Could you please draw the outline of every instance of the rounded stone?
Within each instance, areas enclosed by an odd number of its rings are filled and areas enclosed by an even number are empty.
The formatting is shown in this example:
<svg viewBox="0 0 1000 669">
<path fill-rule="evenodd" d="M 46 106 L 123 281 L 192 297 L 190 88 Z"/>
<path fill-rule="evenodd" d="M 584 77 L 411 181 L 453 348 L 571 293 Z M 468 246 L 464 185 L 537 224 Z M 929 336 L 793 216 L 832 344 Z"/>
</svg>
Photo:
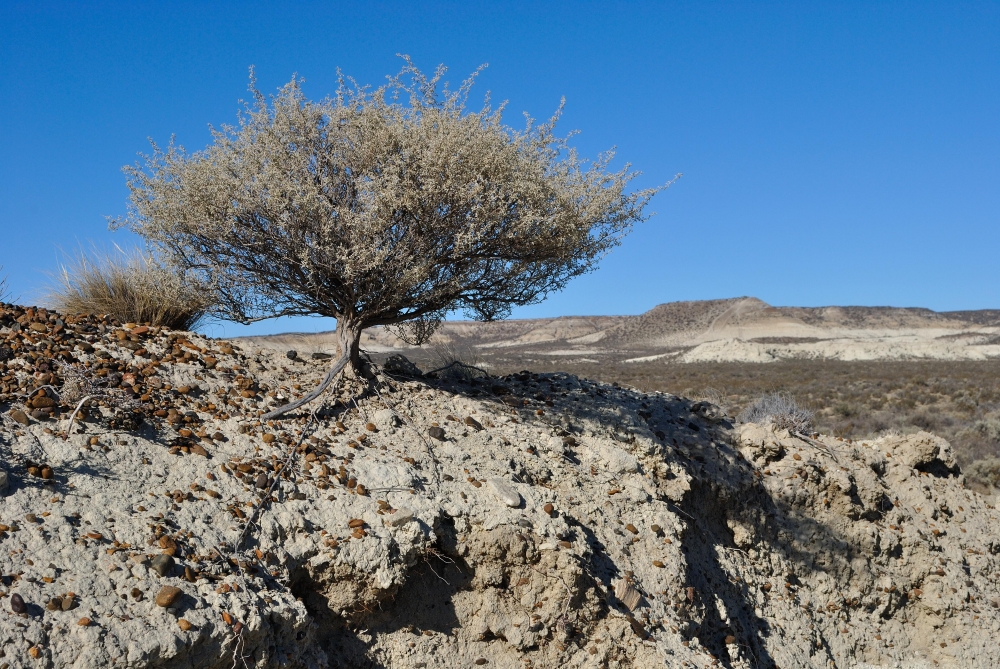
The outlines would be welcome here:
<svg viewBox="0 0 1000 669">
<path fill-rule="evenodd" d="M 445 433 L 444 429 L 438 426 L 433 426 L 428 429 L 428 435 L 432 438 L 441 441 L 445 440 Z"/>
<path fill-rule="evenodd" d="M 16 614 L 21 614 L 27 612 L 27 606 L 20 594 L 15 593 L 10 596 L 10 603 L 11 611 Z"/>
<path fill-rule="evenodd" d="M 181 589 L 174 586 L 163 586 L 157 594 L 155 601 L 158 606 L 165 608 L 172 606 L 179 598 L 183 592 Z"/>
</svg>

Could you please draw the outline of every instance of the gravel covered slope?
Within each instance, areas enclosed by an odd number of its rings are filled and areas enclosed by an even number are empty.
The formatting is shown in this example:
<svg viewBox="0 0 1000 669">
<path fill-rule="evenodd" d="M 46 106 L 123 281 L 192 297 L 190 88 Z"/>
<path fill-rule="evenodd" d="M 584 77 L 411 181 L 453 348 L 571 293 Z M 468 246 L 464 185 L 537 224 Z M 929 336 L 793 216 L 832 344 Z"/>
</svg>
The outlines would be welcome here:
<svg viewBox="0 0 1000 669">
<path fill-rule="evenodd" d="M 826 437 L 801 438 L 758 425 L 733 425 L 711 405 L 551 374 L 482 379 L 379 377 L 371 387 L 344 380 L 318 413 L 260 425 L 259 414 L 316 383 L 326 363 L 196 336 L 0 305 L 0 441 L 8 480 L 0 512 L 0 667 L 234 667 L 519 667 L 872 667 L 997 666 L 1000 652 L 991 640 L 1000 629 L 997 512 L 964 486 L 947 443 L 927 433 L 854 444 Z M 67 435 L 68 416 L 87 391 L 101 399 Z"/>
</svg>

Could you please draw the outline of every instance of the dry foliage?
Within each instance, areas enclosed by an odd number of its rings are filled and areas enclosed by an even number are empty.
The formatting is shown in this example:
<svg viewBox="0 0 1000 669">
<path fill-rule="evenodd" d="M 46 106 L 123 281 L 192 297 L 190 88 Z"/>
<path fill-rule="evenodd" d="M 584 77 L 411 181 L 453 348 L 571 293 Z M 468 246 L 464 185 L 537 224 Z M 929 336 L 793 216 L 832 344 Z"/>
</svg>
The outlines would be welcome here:
<svg viewBox="0 0 1000 669">
<path fill-rule="evenodd" d="M 737 420 L 746 423 L 771 424 L 778 428 L 799 432 L 804 432 L 810 428 L 814 413 L 798 406 L 794 399 L 784 393 L 768 393 L 758 397 L 738 415 Z"/>
<path fill-rule="evenodd" d="M 82 251 L 55 275 L 56 285 L 50 289 L 48 300 L 59 312 L 70 314 L 82 313 L 109 315 L 122 322 L 146 323 L 182 330 L 193 330 L 204 318 L 210 303 L 207 291 L 196 283 L 185 278 L 175 270 L 164 266 L 151 256 L 137 249 L 125 251 L 117 247 L 115 252 L 95 251 L 88 255 Z"/>
<path fill-rule="evenodd" d="M 447 312 L 458 309 L 481 321 L 506 317 L 514 306 L 534 303 L 587 271 L 631 229 L 658 188 L 627 192 L 628 183 L 638 174 L 629 167 L 609 172 L 610 152 L 589 163 L 554 132 L 559 113 L 540 125 L 528 119 L 522 131 L 502 123 L 503 106 L 469 111 L 467 102 L 476 74 L 452 91 L 442 80 L 443 66 L 428 78 L 407 60 L 401 71 L 380 88 L 370 91 L 343 77 L 334 98 L 308 101 L 295 78 L 269 99 L 251 86 L 253 101 L 240 113 L 238 124 L 213 131 L 213 143 L 205 150 L 188 154 L 181 146 L 155 147 L 144 163 L 125 169 L 131 194 L 128 216 L 111 223 L 134 230 L 183 269 L 195 271 L 219 293 L 218 314 L 242 323 L 283 315 L 320 315 L 336 318 L 342 351 L 359 368 L 358 342 L 362 329 L 387 325 L 411 343 L 424 342 Z"/>
<path fill-rule="evenodd" d="M 449 378 L 457 380 L 469 380 L 488 376 L 486 369 L 487 365 L 474 347 L 450 342 L 433 345 L 432 352 L 436 363 L 435 368 L 426 373 L 437 373 L 443 378 Z"/>
<path fill-rule="evenodd" d="M 9 295 L 7 282 L 7 278 L 7 276 L 0 277 L 0 303 L 3 303 L 7 301 Z M 0 272 L 4 268 L 0 265 Z"/>
</svg>

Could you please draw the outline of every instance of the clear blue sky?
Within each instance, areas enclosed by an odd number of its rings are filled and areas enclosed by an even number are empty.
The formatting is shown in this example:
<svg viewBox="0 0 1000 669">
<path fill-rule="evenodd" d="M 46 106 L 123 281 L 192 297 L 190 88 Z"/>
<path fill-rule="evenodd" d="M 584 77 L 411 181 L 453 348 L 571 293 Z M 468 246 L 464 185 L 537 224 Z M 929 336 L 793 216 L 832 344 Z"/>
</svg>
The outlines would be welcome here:
<svg viewBox="0 0 1000 669">
<path fill-rule="evenodd" d="M 587 156 L 617 144 L 620 156 L 644 172 L 640 185 L 663 183 L 678 171 L 686 176 L 652 203 L 657 215 L 641 226 L 595 272 L 517 316 L 639 313 L 661 302 L 752 295 L 776 305 L 920 305 L 940 310 L 1000 308 L 1000 3 L 917 2 L 656 3 L 572 2 L 73 3 L 1 1 L 0 6 L 0 259 L 15 292 L 30 300 L 66 251 L 88 243 L 129 242 L 125 232 L 109 233 L 104 217 L 124 212 L 127 192 L 120 168 L 148 148 L 147 136 L 166 143 L 172 133 L 190 150 L 207 145 L 209 124 L 231 122 L 246 91 L 248 66 L 255 64 L 261 90 L 273 91 L 296 72 L 306 78 L 306 94 L 318 98 L 334 91 L 337 66 L 363 83 L 379 84 L 400 65 L 395 53 L 408 53 L 426 70 L 445 62 L 454 80 L 489 62 L 477 90 L 510 101 L 508 120 L 517 125 L 522 110 L 543 118 L 567 97 L 563 130 L 580 129 L 576 144 Z M 286 329 L 330 329 L 329 320 L 255 325 L 253 333 Z M 229 324 L 214 334 L 247 332 Z"/>
</svg>

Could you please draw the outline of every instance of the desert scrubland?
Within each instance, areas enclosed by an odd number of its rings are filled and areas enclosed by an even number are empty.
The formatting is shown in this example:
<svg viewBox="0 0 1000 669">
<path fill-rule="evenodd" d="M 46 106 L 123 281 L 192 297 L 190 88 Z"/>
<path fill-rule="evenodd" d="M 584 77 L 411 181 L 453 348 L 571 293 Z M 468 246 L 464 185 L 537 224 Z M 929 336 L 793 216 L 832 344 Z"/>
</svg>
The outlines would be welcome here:
<svg viewBox="0 0 1000 669">
<path fill-rule="evenodd" d="M 0 647 L 8 667 L 311 667 L 660 667 L 993 667 L 998 659 L 994 636 L 1000 627 L 998 514 L 990 499 L 970 488 L 949 442 L 928 432 L 856 440 L 790 430 L 770 422 L 739 424 L 719 405 L 672 393 L 645 391 L 558 372 L 486 376 L 457 364 L 425 378 L 396 356 L 367 381 L 343 379 L 315 410 L 262 422 L 262 413 L 304 392 L 321 378 L 329 361 L 247 341 L 212 340 L 194 333 L 4 305 L 0 310 L 0 368 L 5 484 L 0 503 Z M 71 415 L 89 393 L 78 421 Z"/>
</svg>

